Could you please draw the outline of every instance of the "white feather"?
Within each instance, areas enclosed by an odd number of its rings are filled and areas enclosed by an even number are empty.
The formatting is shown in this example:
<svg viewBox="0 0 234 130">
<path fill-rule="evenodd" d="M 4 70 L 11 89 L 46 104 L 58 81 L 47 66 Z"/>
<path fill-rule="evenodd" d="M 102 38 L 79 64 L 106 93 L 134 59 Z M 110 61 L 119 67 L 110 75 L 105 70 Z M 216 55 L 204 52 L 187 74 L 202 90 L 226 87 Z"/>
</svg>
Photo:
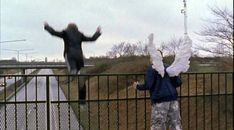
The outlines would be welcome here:
<svg viewBox="0 0 234 130">
<path fill-rule="evenodd" d="M 148 36 L 149 41 L 148 46 L 148 51 L 150 55 L 151 61 L 152 59 L 152 65 L 153 63 L 152 68 L 155 69 L 163 78 L 164 76 L 164 72 L 165 74 L 164 69 L 164 67 L 162 59 L 162 56 L 160 52 L 158 51 L 153 43 L 153 39 L 154 37 L 153 33 Z"/>
<path fill-rule="evenodd" d="M 177 53 L 176 53 L 174 62 L 169 66 L 166 70 L 170 77 L 177 76 L 182 72 L 186 72 L 189 68 L 190 65 L 188 64 L 190 63 L 189 58 L 191 57 L 192 49 L 191 51 L 192 44 L 192 40 L 187 36 L 186 36 L 183 43 L 182 44 L 179 48 Z"/>
</svg>

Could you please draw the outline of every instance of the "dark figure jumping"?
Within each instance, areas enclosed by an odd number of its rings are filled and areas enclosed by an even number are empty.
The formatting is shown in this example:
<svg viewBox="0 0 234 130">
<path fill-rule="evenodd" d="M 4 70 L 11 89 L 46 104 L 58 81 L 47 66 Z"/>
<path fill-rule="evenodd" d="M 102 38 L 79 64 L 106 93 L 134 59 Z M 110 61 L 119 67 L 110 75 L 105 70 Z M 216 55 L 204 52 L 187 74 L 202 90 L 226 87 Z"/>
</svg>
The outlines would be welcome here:
<svg viewBox="0 0 234 130">
<path fill-rule="evenodd" d="M 67 28 L 61 31 L 56 31 L 50 26 L 45 21 L 44 25 L 44 29 L 48 31 L 51 35 L 56 36 L 63 39 L 64 41 L 64 51 L 63 55 L 65 59 L 66 64 L 68 69 L 68 72 L 73 75 L 74 74 L 80 74 L 83 72 L 80 72 L 82 67 L 84 67 L 83 53 L 82 48 L 82 42 L 85 41 L 94 41 L 98 39 L 98 38 L 101 34 L 101 30 L 100 26 L 98 27 L 96 31 L 93 35 L 92 37 L 85 36 L 82 32 L 79 31 L 77 26 L 73 23 L 68 24 Z M 85 77 L 83 76 L 79 76 L 78 82 L 79 84 L 79 98 L 81 102 L 79 103 L 85 103 L 86 94 Z"/>
</svg>

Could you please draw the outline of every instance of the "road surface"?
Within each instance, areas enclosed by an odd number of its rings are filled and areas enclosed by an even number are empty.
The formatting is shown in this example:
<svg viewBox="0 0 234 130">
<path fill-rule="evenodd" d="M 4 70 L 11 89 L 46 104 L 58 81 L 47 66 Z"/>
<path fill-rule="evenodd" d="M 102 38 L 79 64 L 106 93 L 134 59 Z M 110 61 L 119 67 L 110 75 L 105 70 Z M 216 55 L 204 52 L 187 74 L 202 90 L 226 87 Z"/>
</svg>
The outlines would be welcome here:
<svg viewBox="0 0 234 130">
<path fill-rule="evenodd" d="M 4 129 L 15 130 L 13 129 L 22 130 L 33 130 L 37 128 L 43 130 L 47 129 L 47 107 L 45 102 L 46 100 L 46 77 L 37 77 L 37 79 L 33 78 L 30 82 L 19 91 L 17 92 L 16 96 L 13 96 L 9 101 L 13 101 L 22 102 L 21 104 L 17 103 L 18 104 L 8 104 L 2 107 L 0 111 L 0 130 L 6 130 Z M 50 130 L 57 130 L 59 129 L 64 130 L 69 130 L 67 129 L 75 130 L 79 129 L 79 124 L 75 115 L 71 108 L 67 103 L 60 103 L 60 105 L 54 103 L 50 105 Z M 64 94 L 58 85 L 57 81 L 54 77 L 50 77 L 50 101 L 58 101 L 58 96 L 61 101 L 66 101 Z M 40 70 L 38 74 L 53 74 L 50 69 L 43 69 L 45 70 Z M 23 103 L 26 101 L 32 101 L 32 103 Z M 41 103 L 35 103 L 35 101 L 41 101 Z"/>
<path fill-rule="evenodd" d="M 17 81 L 21 79 L 21 77 L 15 77 L 9 78 L 7 77 L 5 78 L 6 82 L 6 88 L 10 86 L 11 84 L 15 83 L 15 79 Z M 24 72 L 27 74 L 29 74 L 33 72 L 34 71 L 36 70 L 34 69 L 28 69 Z M 3 83 L 4 83 L 4 78 L 0 78 L 0 84 Z M 0 86 L 0 92 L 4 90 L 4 86 Z M 16 73 L 13 75 L 19 75 L 22 73 L 20 72 Z"/>
</svg>

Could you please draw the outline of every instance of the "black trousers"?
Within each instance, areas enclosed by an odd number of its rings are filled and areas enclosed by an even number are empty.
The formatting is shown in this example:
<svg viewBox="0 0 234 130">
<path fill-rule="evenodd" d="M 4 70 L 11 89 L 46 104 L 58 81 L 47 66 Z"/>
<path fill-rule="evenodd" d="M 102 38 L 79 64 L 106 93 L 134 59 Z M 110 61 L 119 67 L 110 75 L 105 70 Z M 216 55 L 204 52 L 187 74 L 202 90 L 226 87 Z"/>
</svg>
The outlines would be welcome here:
<svg viewBox="0 0 234 130">
<path fill-rule="evenodd" d="M 86 98 L 86 86 L 85 82 L 87 78 L 87 76 L 82 76 L 78 75 L 78 82 L 79 96 L 79 100 L 85 100 Z M 81 75 L 83 74 L 82 72 Z"/>
<path fill-rule="evenodd" d="M 79 100 L 85 100 L 86 98 L 86 87 L 85 82 L 87 78 L 87 76 L 79 76 L 86 73 L 85 72 L 84 69 L 77 68 L 77 64 L 78 62 L 73 58 L 70 57 L 72 56 L 68 56 L 66 52 L 65 56 L 65 60 L 68 70 L 69 74 L 75 75 L 78 74 L 78 82 L 79 96 Z M 72 77 L 72 81 L 74 78 L 76 77 Z"/>
</svg>

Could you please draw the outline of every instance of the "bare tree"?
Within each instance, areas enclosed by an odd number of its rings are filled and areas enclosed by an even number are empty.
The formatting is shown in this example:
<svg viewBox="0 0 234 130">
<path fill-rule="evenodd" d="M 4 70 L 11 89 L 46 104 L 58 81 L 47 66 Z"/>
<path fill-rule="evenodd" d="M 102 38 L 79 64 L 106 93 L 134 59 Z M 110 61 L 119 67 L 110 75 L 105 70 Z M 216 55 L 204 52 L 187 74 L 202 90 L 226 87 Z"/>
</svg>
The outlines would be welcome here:
<svg viewBox="0 0 234 130">
<path fill-rule="evenodd" d="M 110 51 L 109 51 L 105 54 L 110 58 L 117 58 L 117 56 L 116 52 Z"/>
<path fill-rule="evenodd" d="M 115 50 L 117 54 L 117 56 L 121 57 L 122 55 L 123 57 L 124 53 L 125 42 L 121 42 L 120 44 L 116 45 L 113 46 L 113 50 Z"/>
<path fill-rule="evenodd" d="M 147 44 L 144 44 L 140 41 L 136 43 L 136 54 L 142 56 L 150 55 L 148 53 L 148 51 Z"/>
<path fill-rule="evenodd" d="M 132 56 L 136 55 L 138 47 L 137 45 L 128 43 L 126 45 L 125 43 L 124 50 L 124 55 L 127 56 Z"/>
<path fill-rule="evenodd" d="M 182 38 L 178 38 L 175 37 L 171 38 L 171 40 L 165 43 L 165 42 L 162 43 L 160 49 L 159 49 L 164 57 L 165 54 L 166 55 L 170 55 L 175 56 L 175 55 L 178 50 L 180 45 L 183 44 L 183 40 Z"/>
<path fill-rule="evenodd" d="M 107 55 L 112 58 L 120 57 L 124 55 L 124 52 L 125 42 L 121 42 L 120 44 L 114 45 L 113 46 L 110 51 L 107 52 Z"/>
<path fill-rule="evenodd" d="M 199 33 L 199 35 L 203 36 L 205 40 L 204 41 L 208 43 L 211 43 L 212 46 L 207 47 L 201 46 L 196 47 L 200 50 L 206 51 L 211 53 L 217 56 L 224 56 L 233 57 L 233 16 L 233 12 L 225 8 L 223 9 L 217 8 L 219 7 L 210 8 L 210 9 L 215 18 L 206 21 L 207 23 Z"/>
<path fill-rule="evenodd" d="M 113 58 L 125 56 L 143 55 L 148 55 L 147 46 L 148 45 L 144 45 L 140 42 L 138 42 L 135 44 L 128 43 L 122 42 L 119 44 L 113 45 L 113 46 L 110 51 L 107 52 L 106 55 L 111 58 Z"/>
</svg>

